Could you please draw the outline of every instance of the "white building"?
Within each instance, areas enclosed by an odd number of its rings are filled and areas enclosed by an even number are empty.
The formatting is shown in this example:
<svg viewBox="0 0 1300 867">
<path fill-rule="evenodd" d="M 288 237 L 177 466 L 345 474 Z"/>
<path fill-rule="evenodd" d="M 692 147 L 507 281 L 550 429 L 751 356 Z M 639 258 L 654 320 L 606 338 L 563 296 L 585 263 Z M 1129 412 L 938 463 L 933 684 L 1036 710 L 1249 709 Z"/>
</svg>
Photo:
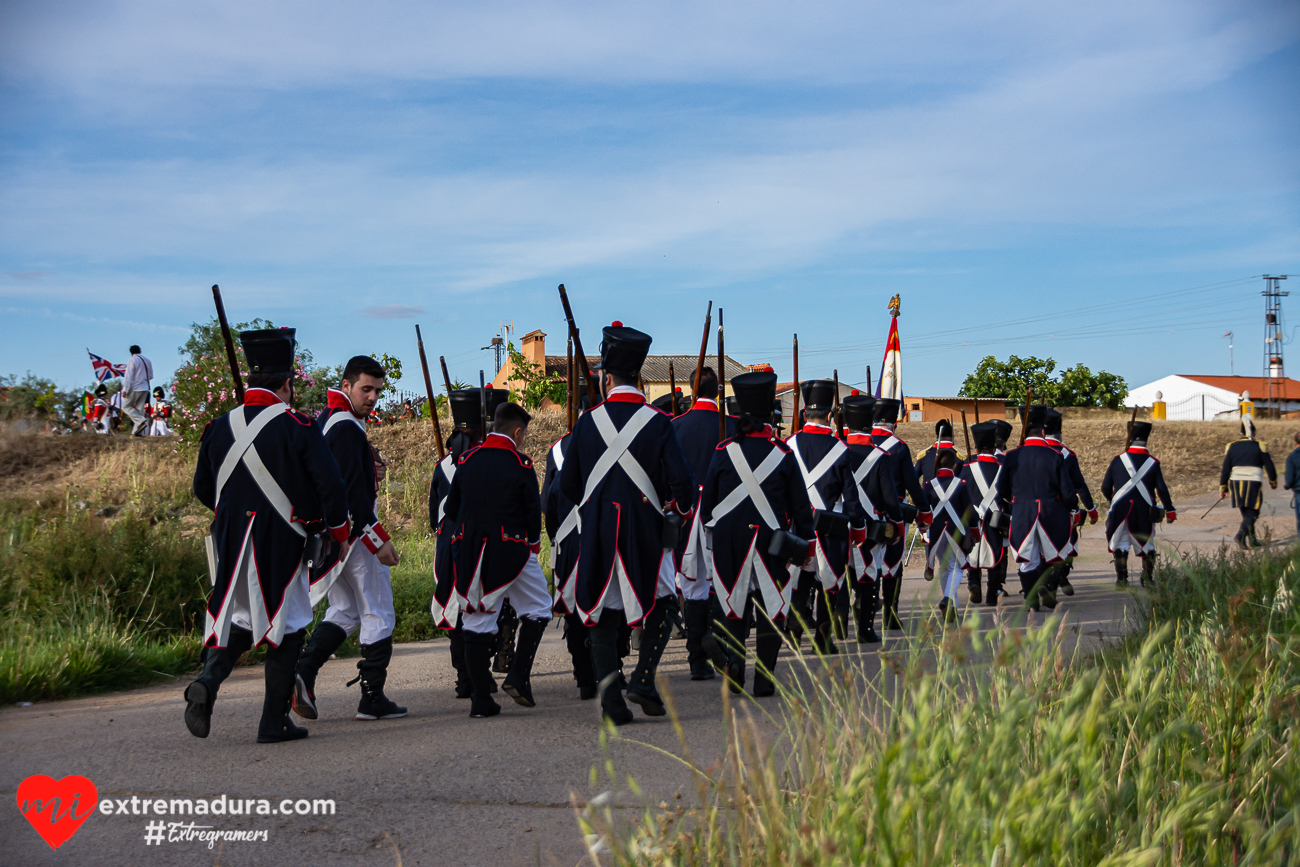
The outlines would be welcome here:
<svg viewBox="0 0 1300 867">
<path fill-rule="evenodd" d="M 1273 401 L 1268 400 L 1268 382 L 1261 376 L 1235 376 L 1170 375 L 1153 382 L 1132 389 L 1124 401 L 1127 406 L 1151 407 L 1156 400 L 1163 400 L 1166 404 L 1166 418 L 1170 420 L 1206 420 L 1235 417 L 1244 393 L 1256 404 L 1257 412 L 1265 406 L 1278 407 L 1284 412 L 1300 410 L 1300 382 L 1290 379 L 1272 379 Z"/>
</svg>

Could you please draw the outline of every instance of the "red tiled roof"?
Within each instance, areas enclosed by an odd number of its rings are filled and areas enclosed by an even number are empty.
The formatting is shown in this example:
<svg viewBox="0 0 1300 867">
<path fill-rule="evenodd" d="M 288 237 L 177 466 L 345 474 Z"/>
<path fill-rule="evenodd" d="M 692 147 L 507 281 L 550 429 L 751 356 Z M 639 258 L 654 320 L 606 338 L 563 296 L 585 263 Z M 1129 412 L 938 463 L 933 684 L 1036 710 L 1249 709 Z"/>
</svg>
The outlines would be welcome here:
<svg viewBox="0 0 1300 867">
<path fill-rule="evenodd" d="M 1190 379 L 1211 386 L 1239 394 L 1243 391 L 1248 391 L 1253 399 L 1266 398 L 1268 393 L 1265 378 L 1260 376 L 1230 376 L 1181 374 L 1182 378 Z M 1284 399 L 1300 399 L 1300 381 L 1288 378 L 1272 380 L 1274 397 Z"/>
</svg>

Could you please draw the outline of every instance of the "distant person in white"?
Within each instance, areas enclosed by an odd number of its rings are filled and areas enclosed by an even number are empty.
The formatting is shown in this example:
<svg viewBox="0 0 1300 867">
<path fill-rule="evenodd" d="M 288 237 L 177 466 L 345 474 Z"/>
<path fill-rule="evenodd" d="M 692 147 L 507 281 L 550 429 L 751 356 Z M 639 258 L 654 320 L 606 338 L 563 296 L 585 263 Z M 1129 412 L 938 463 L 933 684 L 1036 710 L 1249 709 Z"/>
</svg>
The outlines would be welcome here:
<svg viewBox="0 0 1300 867">
<path fill-rule="evenodd" d="M 132 345 L 130 349 L 131 357 L 126 367 L 123 388 L 123 410 L 132 422 L 132 436 L 143 436 L 148 424 L 148 418 L 145 409 L 148 403 L 150 384 L 153 374 L 151 362 L 142 354 L 139 345 Z"/>
</svg>

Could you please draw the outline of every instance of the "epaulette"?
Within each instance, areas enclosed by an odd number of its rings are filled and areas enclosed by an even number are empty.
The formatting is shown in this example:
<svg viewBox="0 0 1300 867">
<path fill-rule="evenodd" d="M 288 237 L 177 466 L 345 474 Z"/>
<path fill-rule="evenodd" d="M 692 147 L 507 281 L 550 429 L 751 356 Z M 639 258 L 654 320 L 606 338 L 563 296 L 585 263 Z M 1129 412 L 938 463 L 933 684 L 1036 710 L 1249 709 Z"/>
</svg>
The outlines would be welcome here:
<svg viewBox="0 0 1300 867">
<path fill-rule="evenodd" d="M 1260 448 L 1263 452 L 1268 453 L 1268 446 L 1267 442 L 1261 440 L 1257 441 Z"/>
<path fill-rule="evenodd" d="M 571 436 L 572 432 L 567 430 L 563 435 L 553 442 L 549 448 L 548 447 L 548 452 L 561 442 L 567 437 Z"/>
<path fill-rule="evenodd" d="M 792 448 L 785 442 L 773 436 L 772 441 L 779 449 L 788 454 L 792 452 Z"/>
<path fill-rule="evenodd" d="M 308 417 L 296 410 L 291 409 L 287 412 L 297 422 L 305 426 L 312 426 L 312 421 Z"/>
<path fill-rule="evenodd" d="M 461 465 L 465 463 L 468 458 L 482 448 L 481 446 L 474 446 L 474 447 L 463 452 L 457 461 L 457 465 Z"/>
<path fill-rule="evenodd" d="M 521 452 L 516 452 L 522 465 L 527 468 L 531 468 L 533 465 L 531 458 Z"/>
</svg>

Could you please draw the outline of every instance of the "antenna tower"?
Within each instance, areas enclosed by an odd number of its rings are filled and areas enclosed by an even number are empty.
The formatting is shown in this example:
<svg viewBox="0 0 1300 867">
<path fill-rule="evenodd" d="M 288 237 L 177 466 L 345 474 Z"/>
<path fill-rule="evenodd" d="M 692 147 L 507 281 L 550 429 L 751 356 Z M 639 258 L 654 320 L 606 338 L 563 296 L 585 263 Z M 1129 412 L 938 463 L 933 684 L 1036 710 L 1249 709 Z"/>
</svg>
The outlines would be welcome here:
<svg viewBox="0 0 1300 867">
<path fill-rule="evenodd" d="M 1281 417 L 1282 401 L 1287 397 L 1283 351 L 1284 347 L 1281 300 L 1290 293 L 1280 290 L 1280 281 L 1287 279 L 1287 275 L 1276 276 L 1264 275 L 1266 287 L 1262 294 L 1265 300 L 1264 367 L 1265 417 Z"/>
</svg>

